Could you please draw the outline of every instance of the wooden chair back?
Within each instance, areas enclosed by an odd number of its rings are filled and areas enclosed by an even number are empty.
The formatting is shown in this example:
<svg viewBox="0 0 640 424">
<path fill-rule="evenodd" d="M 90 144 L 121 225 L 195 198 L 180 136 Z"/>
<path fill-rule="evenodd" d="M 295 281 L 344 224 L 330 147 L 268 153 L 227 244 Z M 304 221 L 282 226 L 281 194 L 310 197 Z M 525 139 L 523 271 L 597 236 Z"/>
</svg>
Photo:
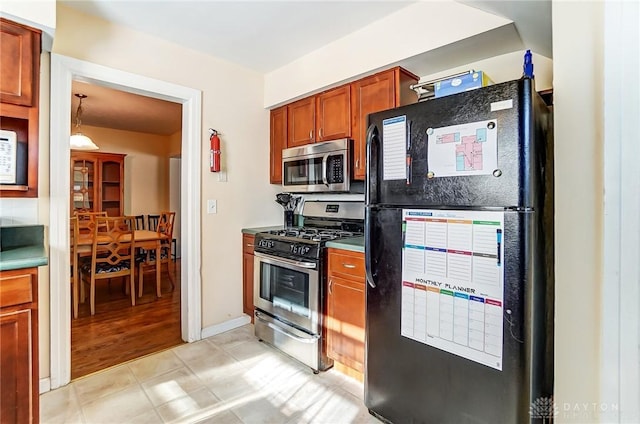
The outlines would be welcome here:
<svg viewBox="0 0 640 424">
<path fill-rule="evenodd" d="M 107 217 L 107 213 L 103 211 L 104 212 L 80 212 L 74 211 L 74 215 L 77 217 L 79 230 L 79 234 L 86 234 L 91 235 L 95 232 L 96 222 L 96 217 Z"/>
<path fill-rule="evenodd" d="M 144 219 L 144 215 L 136 215 L 135 217 L 134 215 L 135 221 L 135 229 L 138 230 L 144 230 L 145 228 L 145 223 L 144 225 L 145 220 Z"/>
<path fill-rule="evenodd" d="M 78 273 L 78 241 L 79 235 L 78 218 L 75 216 L 70 218 L 70 263 L 71 267 L 70 274 L 70 282 L 72 286 L 73 300 L 73 314 L 74 318 L 78 318 L 78 287 L 80 280 Z"/>
<path fill-rule="evenodd" d="M 91 314 L 95 315 L 95 281 L 99 279 L 109 279 L 115 277 L 127 277 L 129 280 L 132 306 L 135 305 L 134 271 L 135 267 L 135 231 L 132 227 L 132 220 L 125 217 L 96 217 L 96 222 L 94 230 L 92 256 L 89 272 L 90 276 L 90 290 Z"/>
<path fill-rule="evenodd" d="M 148 220 L 148 224 L 147 229 L 151 231 L 157 231 L 158 223 L 159 223 L 160 215 L 154 215 L 150 214 L 147 216 Z"/>
<path fill-rule="evenodd" d="M 173 230 L 175 219 L 175 212 L 163 211 L 160 215 L 159 222 L 157 228 L 157 232 L 167 236 L 169 243 L 172 238 Z"/>
</svg>

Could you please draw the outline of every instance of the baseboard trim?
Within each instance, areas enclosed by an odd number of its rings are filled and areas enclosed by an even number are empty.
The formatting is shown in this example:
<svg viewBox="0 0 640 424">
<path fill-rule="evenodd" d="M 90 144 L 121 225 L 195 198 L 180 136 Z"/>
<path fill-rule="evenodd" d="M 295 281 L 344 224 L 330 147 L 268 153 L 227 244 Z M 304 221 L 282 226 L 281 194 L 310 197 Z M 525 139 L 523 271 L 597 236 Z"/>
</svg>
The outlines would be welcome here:
<svg viewBox="0 0 640 424">
<path fill-rule="evenodd" d="M 39 380 L 39 394 L 42 394 L 47 392 L 51 390 L 51 381 L 49 377 L 47 377 Z"/>
<path fill-rule="evenodd" d="M 237 318 L 218 324 L 208 327 L 202 329 L 201 333 L 201 337 L 204 338 L 210 337 L 242 326 L 250 323 L 251 319 L 248 315 L 244 314 Z"/>
</svg>

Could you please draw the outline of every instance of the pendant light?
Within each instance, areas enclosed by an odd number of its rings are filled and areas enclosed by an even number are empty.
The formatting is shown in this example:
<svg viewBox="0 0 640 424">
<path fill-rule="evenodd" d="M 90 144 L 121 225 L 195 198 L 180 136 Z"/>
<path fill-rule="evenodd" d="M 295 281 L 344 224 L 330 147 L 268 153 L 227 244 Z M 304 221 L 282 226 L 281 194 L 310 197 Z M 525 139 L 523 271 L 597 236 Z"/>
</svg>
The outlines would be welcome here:
<svg viewBox="0 0 640 424">
<path fill-rule="evenodd" d="M 71 135 L 70 140 L 70 148 L 76 150 L 98 150 L 99 148 L 90 138 L 82 134 L 79 130 L 81 125 L 82 105 L 82 100 L 88 97 L 83 94 L 76 93 L 75 96 L 79 98 L 79 102 L 75 118 L 76 130 L 75 134 Z"/>
</svg>

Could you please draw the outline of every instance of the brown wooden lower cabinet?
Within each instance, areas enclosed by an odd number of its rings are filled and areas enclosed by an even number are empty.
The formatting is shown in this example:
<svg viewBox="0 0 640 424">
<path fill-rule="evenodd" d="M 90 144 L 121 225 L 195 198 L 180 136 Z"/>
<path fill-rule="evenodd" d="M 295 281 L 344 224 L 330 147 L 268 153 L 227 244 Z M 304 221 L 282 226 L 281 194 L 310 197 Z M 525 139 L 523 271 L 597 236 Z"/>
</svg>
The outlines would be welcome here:
<svg viewBox="0 0 640 424">
<path fill-rule="evenodd" d="M 338 363 L 335 367 L 345 366 L 349 369 L 356 371 L 355 377 L 361 379 L 364 368 L 365 346 L 365 278 L 364 257 L 363 253 L 331 248 L 328 252 L 328 286 L 326 335 L 327 333 L 327 355 Z"/>
<path fill-rule="evenodd" d="M 243 234 L 242 243 L 243 241 L 243 312 L 251 317 L 251 321 L 253 322 L 253 312 L 254 308 L 253 295 L 253 284 L 254 262 L 254 236 L 249 234 Z"/>
<path fill-rule="evenodd" d="M 37 423 L 39 419 L 38 327 L 37 300 L 37 268 L 23 269 L 0 272 L 0 423 Z"/>
</svg>

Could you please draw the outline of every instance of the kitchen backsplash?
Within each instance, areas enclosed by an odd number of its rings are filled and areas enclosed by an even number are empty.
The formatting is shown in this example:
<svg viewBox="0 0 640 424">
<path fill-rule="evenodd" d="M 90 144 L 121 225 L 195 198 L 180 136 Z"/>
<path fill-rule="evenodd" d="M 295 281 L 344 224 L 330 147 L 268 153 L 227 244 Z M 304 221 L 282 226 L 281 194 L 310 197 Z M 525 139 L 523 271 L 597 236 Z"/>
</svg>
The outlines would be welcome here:
<svg viewBox="0 0 640 424">
<path fill-rule="evenodd" d="M 38 224 L 38 198 L 0 198 L 0 225 L 4 226 L 13 225 L 24 225 Z"/>
</svg>

